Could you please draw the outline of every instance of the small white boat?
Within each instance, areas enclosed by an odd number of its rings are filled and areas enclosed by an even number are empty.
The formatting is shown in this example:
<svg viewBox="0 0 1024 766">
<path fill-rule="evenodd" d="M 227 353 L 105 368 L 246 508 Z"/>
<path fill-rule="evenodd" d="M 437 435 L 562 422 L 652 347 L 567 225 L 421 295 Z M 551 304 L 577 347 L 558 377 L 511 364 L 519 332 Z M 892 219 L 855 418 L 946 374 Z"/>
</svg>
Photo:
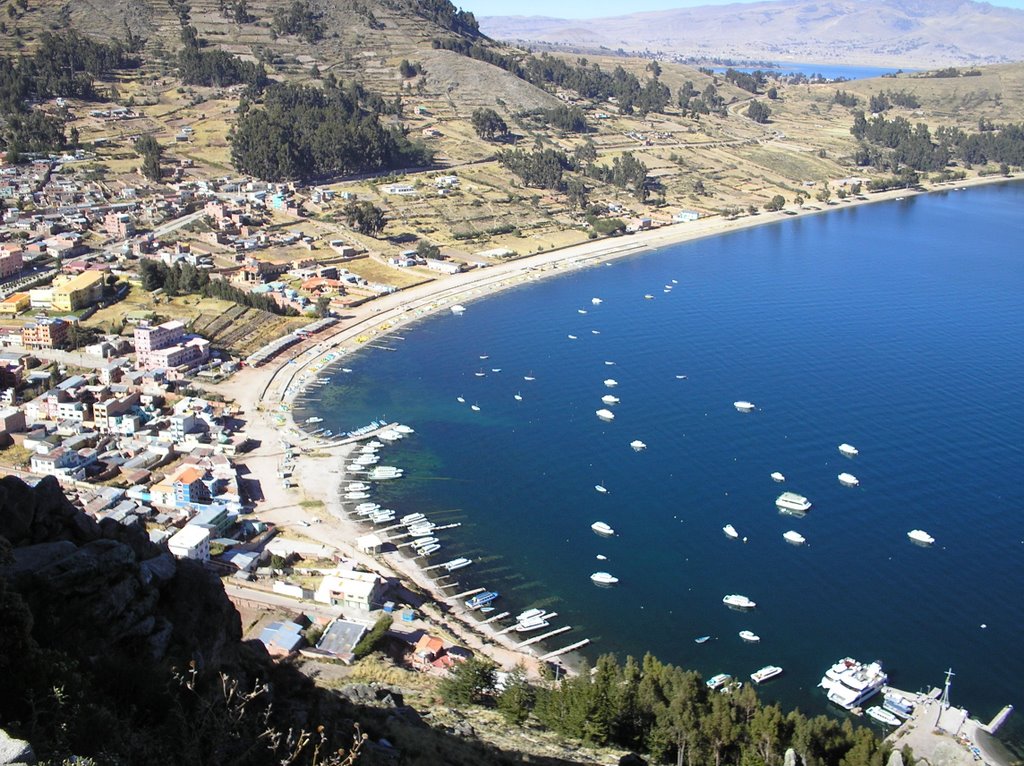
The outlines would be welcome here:
<svg viewBox="0 0 1024 766">
<path fill-rule="evenodd" d="M 678 380 L 684 380 L 688 377 L 684 374 L 678 374 L 674 377 Z"/>
<path fill-rule="evenodd" d="M 812 507 L 812 503 L 805 497 L 793 492 L 783 492 L 776 500 L 777 507 L 781 510 L 803 513 L 807 511 Z"/>
<path fill-rule="evenodd" d="M 487 374 L 483 371 L 481 370 L 473 374 L 477 377 L 483 377 Z"/>
<path fill-rule="evenodd" d="M 465 403 L 465 398 L 461 396 L 458 396 L 456 400 L 460 403 Z"/>
<path fill-rule="evenodd" d="M 517 401 L 522 401 L 523 398 L 521 394 L 517 392 L 518 393 L 514 394 L 514 399 Z"/>
<path fill-rule="evenodd" d="M 519 622 L 513 628 L 518 632 L 528 632 L 548 627 L 550 623 L 542 615 L 528 619 Z"/>
<path fill-rule="evenodd" d="M 379 503 L 371 502 L 364 502 L 355 506 L 354 510 L 358 513 L 367 513 L 379 510 L 381 507 Z"/>
<path fill-rule="evenodd" d="M 847 443 L 843 443 L 838 446 L 839 452 L 844 455 L 849 457 L 853 457 L 858 456 L 859 452 L 857 448 Z"/>
<path fill-rule="evenodd" d="M 451 305 L 450 310 L 453 314 L 460 315 L 465 312 L 466 308 L 460 304 L 456 304 L 452 306 Z"/>
<path fill-rule="evenodd" d="M 747 630 L 739 631 L 739 637 L 744 641 L 752 643 L 756 643 L 760 641 L 760 637 L 751 631 Z"/>
<path fill-rule="evenodd" d="M 785 476 L 780 472 L 777 471 L 770 474 L 771 478 L 775 481 L 780 483 L 785 481 Z"/>
<path fill-rule="evenodd" d="M 608 492 L 607 488 L 602 485 L 604 484 L 598 484 L 594 486 L 595 490 L 600 493 L 606 493 Z"/>
<path fill-rule="evenodd" d="M 569 334 L 567 337 L 569 338 L 567 339 L 576 340 L 577 338 L 577 336 L 573 334 Z"/>
<path fill-rule="evenodd" d="M 525 381 L 534 381 L 535 377 L 531 374 L 523 377 L 524 382 Z"/>
<path fill-rule="evenodd" d="M 601 521 L 597 521 L 591 525 L 591 529 L 598 534 L 609 536 L 614 535 L 614 529 L 606 523 Z"/>
<path fill-rule="evenodd" d="M 639 440 L 635 440 L 630 443 L 630 447 L 636 451 L 641 451 L 646 449 L 647 445 L 643 441 Z"/>
<path fill-rule="evenodd" d="M 493 373 L 497 373 L 501 372 L 501 368 L 492 368 L 491 371 Z"/>
<path fill-rule="evenodd" d="M 872 706 L 866 710 L 866 714 L 875 720 L 883 724 L 894 727 L 900 726 L 902 722 L 896 715 L 880 706 Z"/>
<path fill-rule="evenodd" d="M 619 403 L 621 399 L 611 394 L 602 396 L 602 402 L 605 404 L 611 405 Z"/>
<path fill-rule="evenodd" d="M 450 572 L 468 566 L 472 563 L 472 559 L 464 557 L 459 557 L 443 564 L 443 568 Z"/>
<path fill-rule="evenodd" d="M 606 556 L 602 554 L 598 554 L 594 557 L 598 560 L 603 561 L 607 560 Z"/>
<path fill-rule="evenodd" d="M 591 332 L 594 335 L 599 335 L 601 334 L 600 330 L 592 329 Z"/>
<path fill-rule="evenodd" d="M 793 530 L 789 530 L 783 534 L 784 539 L 788 542 L 795 545 L 803 545 L 807 540 L 799 533 Z"/>
<path fill-rule="evenodd" d="M 929 545 L 933 544 L 935 540 L 933 537 L 923 530 L 915 529 L 908 532 L 908 537 L 913 541 L 925 545 Z"/>
<path fill-rule="evenodd" d="M 534 618 L 542 616 L 546 614 L 546 610 L 538 608 L 532 608 L 523 612 L 516 616 L 516 622 L 522 622 Z"/>
<path fill-rule="evenodd" d="M 307 418 L 305 422 L 308 424 L 318 423 L 323 421 L 323 418 L 314 416 Z"/>
<path fill-rule="evenodd" d="M 730 594 L 723 597 L 723 603 L 729 606 L 737 608 L 748 609 L 756 607 L 756 603 L 745 596 L 737 594 Z"/>
<path fill-rule="evenodd" d="M 364 500 L 369 498 L 369 494 L 365 492 L 358 491 L 356 492 L 346 492 L 344 496 L 345 500 Z"/>
<path fill-rule="evenodd" d="M 489 355 L 485 354 L 483 355 L 479 355 L 479 359 L 481 360 L 485 360 L 489 359 Z"/>
<path fill-rule="evenodd" d="M 591 303 L 594 305 L 599 305 L 603 302 L 601 298 L 595 297 L 591 299 Z"/>
<path fill-rule="evenodd" d="M 614 379 L 609 378 L 604 380 L 603 382 L 605 386 L 610 388 L 618 386 L 618 382 Z"/>
<path fill-rule="evenodd" d="M 769 665 L 758 670 L 751 674 L 750 679 L 756 683 L 762 683 L 781 674 L 783 671 L 782 667 Z"/>
<path fill-rule="evenodd" d="M 751 412 L 755 410 L 756 406 L 752 403 L 748 401 L 740 400 L 733 403 L 736 409 L 741 412 Z"/>
<path fill-rule="evenodd" d="M 601 419 L 609 421 L 614 419 L 615 417 L 614 413 L 607 409 L 601 408 L 594 413 Z"/>
<path fill-rule="evenodd" d="M 722 528 L 725 535 L 732 539 L 737 539 L 739 536 L 737 531 L 732 524 L 727 524 Z"/>
<path fill-rule="evenodd" d="M 476 404 L 474 404 L 469 408 L 473 411 L 480 411 L 480 407 Z"/>
<path fill-rule="evenodd" d="M 845 486 L 854 487 L 859 485 L 859 479 L 855 476 L 849 473 L 844 472 L 837 475 L 838 481 Z"/>
<path fill-rule="evenodd" d="M 648 300 L 653 299 L 654 296 L 651 294 L 645 294 L 643 297 Z"/>
<path fill-rule="evenodd" d="M 587 314 L 587 310 L 583 309 L 578 309 L 578 313 L 581 314 Z"/>
<path fill-rule="evenodd" d="M 351 482 L 346 487 L 346 491 L 350 491 L 354 492 L 359 491 L 365 491 L 370 489 L 370 485 L 363 482 Z"/>
<path fill-rule="evenodd" d="M 607 361 L 607 359 L 604 363 L 605 365 L 609 366 L 613 366 L 617 363 L 613 361 Z"/>
<path fill-rule="evenodd" d="M 428 556 L 439 551 L 441 547 L 440 544 L 435 543 L 416 549 L 416 551 L 418 556 Z"/>
<path fill-rule="evenodd" d="M 719 689 L 727 684 L 732 678 L 730 674 L 721 673 L 713 676 L 705 682 L 708 689 L 714 691 Z"/>
<path fill-rule="evenodd" d="M 620 582 L 618 578 L 606 572 L 596 572 L 591 575 L 591 579 L 595 584 L 610 585 Z"/>
</svg>

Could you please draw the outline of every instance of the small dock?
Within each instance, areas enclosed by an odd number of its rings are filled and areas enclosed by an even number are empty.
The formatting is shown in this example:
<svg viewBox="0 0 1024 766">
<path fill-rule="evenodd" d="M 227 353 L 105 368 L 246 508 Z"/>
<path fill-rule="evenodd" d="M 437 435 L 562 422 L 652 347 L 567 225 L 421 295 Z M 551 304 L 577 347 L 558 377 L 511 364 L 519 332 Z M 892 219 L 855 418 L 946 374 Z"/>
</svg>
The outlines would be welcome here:
<svg viewBox="0 0 1024 766">
<path fill-rule="evenodd" d="M 487 625 L 504 618 L 511 614 L 508 612 L 502 612 L 482 621 L 479 625 Z"/>
<path fill-rule="evenodd" d="M 588 638 L 565 647 L 548 653 L 539 658 L 540 661 L 546 661 L 583 647 L 590 643 L 590 639 Z"/>
<path fill-rule="evenodd" d="M 516 647 L 521 648 L 525 647 L 562 633 L 572 630 L 572 626 L 564 626 L 536 637 L 528 639 L 517 644 Z"/>
<path fill-rule="evenodd" d="M 455 594 L 451 598 L 457 599 L 469 597 L 485 591 L 485 589 L 481 587 Z"/>
</svg>

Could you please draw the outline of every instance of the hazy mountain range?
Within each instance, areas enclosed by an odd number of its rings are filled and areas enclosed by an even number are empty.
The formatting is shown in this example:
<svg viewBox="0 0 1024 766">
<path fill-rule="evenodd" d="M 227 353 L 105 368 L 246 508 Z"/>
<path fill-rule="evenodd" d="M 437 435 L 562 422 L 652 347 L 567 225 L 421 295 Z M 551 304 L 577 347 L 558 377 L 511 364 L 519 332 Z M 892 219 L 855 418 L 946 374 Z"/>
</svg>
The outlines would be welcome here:
<svg viewBox="0 0 1024 766">
<path fill-rule="evenodd" d="M 726 57 L 739 59 L 915 67 L 999 63 L 1024 60 L 1024 12 L 969 0 L 771 0 L 757 3 L 694 7 L 584 20 L 534 16 L 486 16 L 479 21 L 483 32 L 497 39 L 563 44 L 579 48 L 658 52 L 698 57 Z"/>
</svg>

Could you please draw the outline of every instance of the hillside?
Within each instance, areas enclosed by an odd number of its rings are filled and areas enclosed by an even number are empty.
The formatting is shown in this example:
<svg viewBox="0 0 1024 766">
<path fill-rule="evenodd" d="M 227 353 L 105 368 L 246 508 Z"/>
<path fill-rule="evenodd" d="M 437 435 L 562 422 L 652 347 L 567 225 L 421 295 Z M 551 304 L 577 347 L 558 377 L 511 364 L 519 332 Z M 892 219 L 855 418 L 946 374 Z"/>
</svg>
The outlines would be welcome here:
<svg viewBox="0 0 1024 766">
<path fill-rule="evenodd" d="M 775 0 L 741 5 L 702 6 L 583 20 L 516 16 L 481 18 L 481 30 L 496 39 L 570 44 L 583 49 L 604 49 L 758 61 L 838 63 L 914 68 L 1024 61 L 1024 11 L 965 0 Z"/>
</svg>

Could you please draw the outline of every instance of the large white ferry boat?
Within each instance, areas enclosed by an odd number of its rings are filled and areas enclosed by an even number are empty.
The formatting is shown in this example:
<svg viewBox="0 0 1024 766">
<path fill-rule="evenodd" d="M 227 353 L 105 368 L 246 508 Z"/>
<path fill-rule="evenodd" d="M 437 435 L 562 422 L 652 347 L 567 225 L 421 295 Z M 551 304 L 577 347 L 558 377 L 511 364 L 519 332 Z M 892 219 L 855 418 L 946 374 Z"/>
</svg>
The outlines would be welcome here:
<svg viewBox="0 0 1024 766">
<path fill-rule="evenodd" d="M 825 690 L 830 701 L 848 710 L 855 708 L 875 694 L 887 683 L 888 679 L 879 661 L 865 664 L 848 657 L 839 661 L 828 669 L 818 685 Z"/>
<path fill-rule="evenodd" d="M 812 503 L 805 497 L 794 492 L 787 491 L 782 493 L 776 500 L 776 504 L 779 509 L 799 513 L 803 513 L 807 511 L 812 507 Z"/>
</svg>

